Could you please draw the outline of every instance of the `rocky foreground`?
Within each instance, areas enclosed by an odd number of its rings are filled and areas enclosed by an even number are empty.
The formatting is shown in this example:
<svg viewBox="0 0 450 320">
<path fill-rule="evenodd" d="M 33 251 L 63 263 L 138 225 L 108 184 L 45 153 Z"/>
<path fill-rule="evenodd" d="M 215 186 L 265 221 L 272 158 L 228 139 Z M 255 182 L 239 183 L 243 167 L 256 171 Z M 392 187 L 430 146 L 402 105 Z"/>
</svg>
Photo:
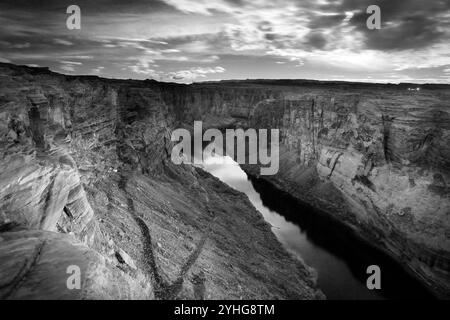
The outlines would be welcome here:
<svg viewBox="0 0 450 320">
<path fill-rule="evenodd" d="M 228 128 L 236 127 L 279 128 L 281 140 L 280 172 L 274 176 L 260 176 L 289 194 L 326 212 L 354 230 L 358 235 L 391 255 L 440 297 L 450 297 L 450 104 L 450 86 L 422 85 L 420 91 L 407 90 L 418 86 L 327 83 L 312 81 L 244 81 L 180 85 L 147 81 L 119 80 L 59 75 L 43 69 L 0 64 L 0 298 L 115 298 L 198 299 L 243 298 L 317 299 L 324 297 L 314 284 L 314 272 L 284 251 L 261 216 L 252 206 L 246 196 L 233 190 L 200 169 L 172 164 L 170 134 L 174 128 L 188 127 L 196 120 L 203 120 L 205 127 Z M 83 279 L 82 290 L 68 290 L 66 284 L 69 265 L 79 265 Z M 248 173 L 258 175 L 259 166 L 244 166 Z"/>
<path fill-rule="evenodd" d="M 315 286 L 314 272 L 285 251 L 272 233 L 269 226 L 251 204 L 246 196 L 232 189 L 202 170 L 189 166 L 175 166 L 170 159 L 170 132 L 196 113 L 178 107 L 187 87 L 161 84 L 149 81 L 116 81 L 90 77 L 69 77 L 40 69 L 0 64 L 0 299 L 318 299 L 324 296 Z M 73 265 L 81 270 L 81 289 L 73 286 Z"/>
</svg>

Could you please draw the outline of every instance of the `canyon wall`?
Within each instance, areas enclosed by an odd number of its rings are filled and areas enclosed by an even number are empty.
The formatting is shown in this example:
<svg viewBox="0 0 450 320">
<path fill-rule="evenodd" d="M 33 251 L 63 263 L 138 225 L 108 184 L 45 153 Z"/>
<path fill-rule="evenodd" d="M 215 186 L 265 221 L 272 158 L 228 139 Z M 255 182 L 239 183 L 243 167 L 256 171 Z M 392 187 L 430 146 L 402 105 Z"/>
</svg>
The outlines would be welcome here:
<svg viewBox="0 0 450 320">
<path fill-rule="evenodd" d="M 128 81 L 59 75 L 45 69 L 0 64 L 0 299 L 282 299 L 323 299 L 323 295 L 315 286 L 314 272 L 283 249 L 260 214 L 253 207 L 245 195 L 235 191 L 200 169 L 189 166 L 175 166 L 170 160 L 171 143 L 170 136 L 171 130 L 200 110 L 186 111 L 189 86 L 162 84 L 152 81 Z M 74 267 L 80 269 L 81 289 L 68 287 Z"/>
<path fill-rule="evenodd" d="M 251 99 L 233 104 L 227 101 L 220 107 L 212 107 L 211 113 L 224 119 L 233 118 L 222 122 L 222 128 L 227 125 L 280 130 L 280 169 L 277 175 L 259 177 L 270 182 L 276 187 L 332 216 L 347 226 L 361 238 L 382 249 L 393 257 L 439 296 L 448 298 L 450 290 L 450 87 L 425 85 L 416 91 L 417 85 L 383 85 L 281 81 L 249 81 L 244 83 L 224 82 L 220 88 L 211 84 L 204 85 L 217 92 L 229 91 L 241 89 L 246 93 L 251 85 L 255 96 L 262 98 L 258 103 Z M 251 175 L 259 176 L 260 166 L 243 165 L 244 169 Z M 271 92 L 271 97 L 265 99 L 254 92 Z M 239 117 L 233 116 L 236 108 L 242 109 Z M 203 117 L 206 122 L 215 116 L 207 115 Z"/>
<path fill-rule="evenodd" d="M 417 275 L 435 292 L 442 296 L 448 296 L 450 281 L 450 189 L 447 185 L 450 181 L 450 106 L 448 102 L 448 92 L 431 91 L 418 93 L 374 90 L 373 92 L 339 93 L 316 92 L 305 95 L 290 95 L 286 99 L 263 102 L 256 107 L 255 116 L 251 121 L 255 126 L 277 128 L 281 129 L 281 162 L 279 175 L 269 178 L 293 195 L 331 214 L 351 227 L 361 237 L 384 249 Z"/>
<path fill-rule="evenodd" d="M 50 253 L 54 243 L 80 250 L 89 250 L 93 264 L 101 266 L 108 277 L 121 277 L 125 290 L 118 292 L 117 285 L 104 290 L 111 297 L 179 298 L 322 298 L 322 294 L 315 288 L 312 271 L 284 251 L 267 225 L 245 197 L 199 169 L 188 166 L 174 166 L 170 160 L 172 129 L 182 127 L 190 128 L 195 120 L 203 120 L 204 127 L 224 128 L 247 127 L 280 129 L 280 170 L 275 176 L 260 176 L 292 196 L 325 212 L 347 226 L 360 237 L 388 253 L 439 296 L 448 298 L 450 290 L 450 89 L 446 86 L 421 85 L 421 91 L 409 90 L 417 85 L 382 85 L 263 80 L 178 85 L 152 81 L 110 80 L 93 77 L 72 77 L 55 74 L 46 70 L 2 64 L 0 102 L 1 165 L 0 182 L 0 260 L 10 279 L 22 278 L 8 263 L 21 258 L 27 271 L 30 260 L 43 243 Z M 96 273 L 88 271 L 87 281 L 92 287 L 84 297 L 97 297 Z M 22 297 L 13 280 L 9 280 L 7 297 Z M 259 175 L 259 166 L 244 165 L 248 174 Z M 8 256 L 10 246 L 17 246 L 19 254 Z"/>
</svg>

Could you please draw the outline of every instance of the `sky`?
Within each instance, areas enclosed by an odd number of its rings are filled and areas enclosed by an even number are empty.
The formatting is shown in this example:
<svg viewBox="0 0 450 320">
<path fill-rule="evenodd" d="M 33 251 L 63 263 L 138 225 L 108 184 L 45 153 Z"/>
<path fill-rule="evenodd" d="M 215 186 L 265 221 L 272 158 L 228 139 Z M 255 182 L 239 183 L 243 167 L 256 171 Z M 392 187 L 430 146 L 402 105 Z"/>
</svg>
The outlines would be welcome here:
<svg viewBox="0 0 450 320">
<path fill-rule="evenodd" d="M 0 62 L 47 67 L 56 72 L 68 74 L 85 74 L 111 78 L 152 79 L 185 83 L 229 79 L 305 79 L 385 82 L 450 83 L 450 0 L 190 0 L 0 0 Z M 67 9 L 71 5 L 78 5 L 81 10 L 81 30 L 69 30 L 66 25 Z M 371 15 L 365 12 L 369 5 L 378 5 L 381 10 L 381 29 L 369 30 L 365 22 Z"/>
</svg>

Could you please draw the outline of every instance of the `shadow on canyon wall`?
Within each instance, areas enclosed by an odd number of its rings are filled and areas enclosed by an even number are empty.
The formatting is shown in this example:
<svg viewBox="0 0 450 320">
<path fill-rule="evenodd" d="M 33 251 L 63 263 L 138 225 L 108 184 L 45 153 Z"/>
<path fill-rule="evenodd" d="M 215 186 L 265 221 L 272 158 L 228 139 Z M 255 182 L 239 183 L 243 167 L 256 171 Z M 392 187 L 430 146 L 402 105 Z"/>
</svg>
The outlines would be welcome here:
<svg viewBox="0 0 450 320">
<path fill-rule="evenodd" d="M 260 194 L 263 204 L 271 210 L 278 213 L 299 227 L 302 233 L 305 232 L 309 241 L 334 255 L 345 262 L 355 278 L 365 284 L 369 275 L 365 272 L 368 265 L 378 265 L 381 270 L 381 297 L 389 299 L 435 299 L 434 295 L 413 277 L 406 272 L 404 268 L 387 255 L 354 235 L 351 229 L 345 226 L 326 214 L 294 198 L 285 192 L 278 190 L 269 182 L 251 175 L 247 175 L 256 191 Z M 326 292 L 326 288 L 320 288 Z"/>
</svg>

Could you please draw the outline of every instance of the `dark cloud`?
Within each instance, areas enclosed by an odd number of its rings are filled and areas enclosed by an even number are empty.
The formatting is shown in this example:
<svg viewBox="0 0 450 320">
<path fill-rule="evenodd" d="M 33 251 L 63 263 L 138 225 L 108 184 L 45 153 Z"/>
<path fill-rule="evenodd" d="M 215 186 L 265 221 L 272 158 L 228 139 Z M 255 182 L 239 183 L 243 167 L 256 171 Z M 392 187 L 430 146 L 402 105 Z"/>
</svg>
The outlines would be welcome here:
<svg viewBox="0 0 450 320">
<path fill-rule="evenodd" d="M 431 18 L 420 15 L 414 16 L 406 16 L 397 21 L 394 21 L 395 25 L 385 25 L 379 30 L 365 31 L 366 38 L 365 42 L 368 48 L 380 50 L 404 50 L 409 49 L 422 48 L 444 40 L 445 38 L 445 32 L 439 29 L 439 22 Z"/>
<path fill-rule="evenodd" d="M 276 40 L 277 36 L 276 34 L 272 33 L 266 33 L 264 36 L 266 40 L 271 41 Z"/>
<path fill-rule="evenodd" d="M 65 9 L 69 6 L 73 4 L 80 6 L 83 10 L 83 14 L 90 15 L 96 15 L 100 13 L 109 13 L 113 12 L 130 13 L 137 13 L 148 10 L 155 10 L 159 11 L 168 10 L 174 10 L 174 8 L 163 1 L 155 0 L 94 0 L 79 0 L 75 1 L 71 0 L 2 0 L 0 7 L 4 10 L 20 10 L 35 14 L 37 17 L 40 14 L 54 12 L 52 13 L 63 11 L 65 14 Z"/>
<path fill-rule="evenodd" d="M 429 1 L 419 0 L 345 0 L 341 1 L 333 1 L 320 6 L 320 10 L 327 13 L 340 12 L 353 12 L 355 13 L 349 23 L 364 35 L 367 48 L 379 50 L 400 50 L 426 47 L 432 44 L 440 42 L 449 41 L 448 35 L 450 26 L 448 14 L 450 13 L 450 1 L 446 0 L 433 0 Z M 366 21 L 369 16 L 366 12 L 368 5 L 378 5 L 381 10 L 381 16 L 382 28 L 379 30 L 369 30 L 366 25 Z M 333 16 L 323 17 L 319 16 L 314 18 L 310 24 L 311 28 L 322 28 L 331 27 L 340 23 L 338 16 Z M 447 13 L 447 18 L 443 18 L 445 13 Z"/>
<path fill-rule="evenodd" d="M 323 34 L 322 33 L 313 31 L 306 36 L 306 40 L 305 44 L 309 46 L 314 49 L 320 49 L 320 50 L 324 49 L 327 43 L 327 41 Z"/>
<path fill-rule="evenodd" d="M 328 28 L 335 26 L 340 24 L 346 16 L 345 13 L 341 13 L 337 14 L 333 14 L 322 16 L 324 15 L 314 15 L 310 23 L 309 22 L 309 27 L 313 29 Z"/>
<path fill-rule="evenodd" d="M 251 77 L 249 73 L 284 71 L 295 77 L 295 69 L 320 74 L 326 69 L 335 68 L 333 72 L 344 72 L 346 62 L 354 63 L 352 78 L 362 77 L 369 63 L 371 72 L 376 68 L 405 70 L 412 67 L 408 59 L 403 59 L 413 50 L 427 49 L 436 60 L 442 58 L 437 65 L 449 65 L 445 60 L 445 47 L 450 41 L 450 0 L 308 0 L 281 0 L 277 1 L 223 0 L 197 1 L 151 0 L 0 0 L 0 60 L 24 64 L 38 64 L 52 67 L 56 71 L 87 73 L 97 70 L 119 77 L 147 77 L 168 75 L 174 79 L 187 79 L 197 75 L 212 77 L 239 75 Z M 80 5 L 82 12 L 82 31 L 68 31 L 65 25 L 67 16 L 66 9 L 71 4 Z M 366 26 L 366 8 L 373 4 L 381 7 L 382 30 L 369 30 Z M 407 75 L 413 77 L 431 77 L 445 68 L 441 67 L 427 71 L 408 71 Z M 223 58 L 227 57 L 226 71 L 214 72 L 215 68 L 222 65 Z M 237 59 L 243 59 L 242 53 L 249 54 L 244 63 Z M 435 44 L 443 44 L 437 51 Z M 250 69 L 250 61 L 255 61 Z"/>
</svg>

